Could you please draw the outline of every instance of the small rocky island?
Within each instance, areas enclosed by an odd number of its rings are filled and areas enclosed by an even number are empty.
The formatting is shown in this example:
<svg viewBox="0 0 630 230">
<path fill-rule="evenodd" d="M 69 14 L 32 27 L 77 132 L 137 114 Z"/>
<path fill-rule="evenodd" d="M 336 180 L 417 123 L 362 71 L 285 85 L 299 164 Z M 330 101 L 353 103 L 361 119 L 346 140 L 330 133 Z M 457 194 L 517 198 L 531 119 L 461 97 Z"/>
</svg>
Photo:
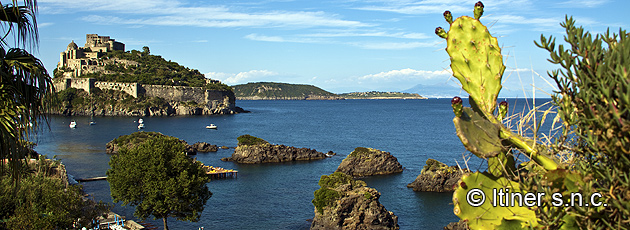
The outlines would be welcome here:
<svg viewBox="0 0 630 230">
<path fill-rule="evenodd" d="M 468 169 L 461 169 L 457 166 L 448 166 L 445 164 L 433 159 L 428 159 L 420 174 L 413 182 L 407 185 L 407 187 L 411 188 L 415 191 L 438 192 L 450 192 L 454 191 L 454 187 L 457 183 L 463 174 L 463 173 L 470 172 Z"/>
<path fill-rule="evenodd" d="M 243 135 L 238 138 L 238 145 L 231 157 L 220 159 L 224 161 L 233 161 L 239 163 L 253 164 L 262 163 L 298 161 L 303 161 L 323 159 L 335 154 L 331 152 L 327 154 L 317 151 L 313 149 L 292 147 L 283 145 L 273 145 L 262 139 L 248 135 Z"/>
<path fill-rule="evenodd" d="M 379 201 L 380 194 L 376 189 L 367 187 L 365 182 L 359 180 L 355 180 L 350 176 L 340 172 L 336 172 L 330 175 L 322 175 L 319 182 L 320 188 L 314 192 L 314 199 L 312 202 L 315 207 L 315 215 L 310 229 L 316 230 L 343 229 L 399 229 L 398 218 L 393 212 L 387 210 Z"/>
<path fill-rule="evenodd" d="M 356 147 L 354 151 L 347 156 L 341 163 L 335 172 L 341 172 L 356 177 L 360 177 L 376 175 L 381 175 L 399 173 L 403 171 L 403 166 L 396 160 L 398 159 L 388 152 L 381 151 L 376 149 L 360 147 Z"/>
<path fill-rule="evenodd" d="M 118 151 L 123 147 L 130 149 L 141 144 L 150 139 L 161 136 L 167 136 L 163 134 L 156 132 L 147 132 L 141 131 L 126 135 L 120 136 L 114 139 L 106 144 L 106 154 L 118 154 Z M 185 140 L 180 140 L 186 147 L 186 155 L 194 155 L 198 152 L 215 152 L 219 149 L 216 145 L 212 145 L 204 142 L 197 142 L 190 146 Z"/>
</svg>

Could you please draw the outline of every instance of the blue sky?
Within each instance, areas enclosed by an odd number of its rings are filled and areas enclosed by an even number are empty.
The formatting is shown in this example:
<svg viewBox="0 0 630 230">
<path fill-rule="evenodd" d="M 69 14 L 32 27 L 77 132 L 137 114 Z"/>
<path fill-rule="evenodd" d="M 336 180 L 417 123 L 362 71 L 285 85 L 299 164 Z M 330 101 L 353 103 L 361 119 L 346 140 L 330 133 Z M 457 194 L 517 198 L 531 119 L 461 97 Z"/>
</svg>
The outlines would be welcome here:
<svg viewBox="0 0 630 230">
<path fill-rule="evenodd" d="M 152 53 L 194 69 L 198 69 L 208 77 L 220 80 L 230 85 L 261 81 L 312 84 L 335 93 L 359 91 L 402 91 L 419 84 L 430 85 L 441 84 L 458 85 L 450 73 L 448 57 L 445 51 L 446 43 L 434 34 L 434 29 L 439 26 L 449 28 L 442 16 L 443 10 L 450 10 L 455 17 L 466 15 L 472 16 L 472 8 L 476 1 L 440 0 L 333 0 L 308 1 L 292 0 L 226 0 L 206 1 L 184 0 L 107 0 L 39 0 L 38 20 L 40 36 L 40 48 L 35 53 L 44 63 L 51 74 L 59 59 L 59 55 L 73 39 L 80 47 L 85 43 L 85 34 L 92 33 L 108 36 L 126 44 L 126 49 L 141 50 L 143 46 L 149 46 Z M 594 33 L 604 33 L 609 26 L 614 31 L 629 27 L 630 21 L 626 12 L 630 7 L 628 1 L 586 1 L 484 0 L 485 12 L 481 20 L 500 41 L 507 68 L 504 77 L 504 90 L 500 97 L 532 97 L 533 85 L 537 88 L 536 97 L 544 97 L 553 90 L 546 72 L 558 67 L 547 62 L 548 54 L 534 45 L 533 40 L 539 40 L 541 34 L 562 37 L 564 32 L 559 23 L 564 21 L 565 15 L 573 16 L 579 25 Z"/>
</svg>

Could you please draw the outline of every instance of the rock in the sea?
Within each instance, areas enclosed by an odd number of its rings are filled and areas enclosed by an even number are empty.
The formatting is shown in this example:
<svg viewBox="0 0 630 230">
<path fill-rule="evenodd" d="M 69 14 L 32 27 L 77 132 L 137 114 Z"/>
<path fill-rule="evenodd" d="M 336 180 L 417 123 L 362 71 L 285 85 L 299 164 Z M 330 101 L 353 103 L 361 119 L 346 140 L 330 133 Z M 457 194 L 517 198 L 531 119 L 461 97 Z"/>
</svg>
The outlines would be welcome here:
<svg viewBox="0 0 630 230">
<path fill-rule="evenodd" d="M 233 161 L 239 163 L 246 163 L 253 164 L 260 163 L 279 162 L 298 161 L 315 160 L 327 158 L 325 154 L 312 149 L 304 148 L 298 148 L 290 146 L 280 145 L 272 145 L 268 143 L 257 145 L 242 145 L 237 147 L 231 157 L 227 158 L 222 158 L 223 161 Z"/>
<path fill-rule="evenodd" d="M 448 166 L 445 164 L 433 159 L 428 159 L 425 165 L 420 174 L 413 182 L 407 185 L 407 187 L 411 188 L 415 191 L 440 192 L 450 192 L 454 191 L 454 187 L 458 181 L 461 177 L 463 173 L 470 171 L 466 169 L 461 170 L 458 166 Z"/>
<path fill-rule="evenodd" d="M 250 164 L 276 162 L 301 161 L 323 159 L 327 157 L 327 155 L 313 149 L 292 147 L 283 145 L 273 145 L 260 138 L 249 135 L 242 135 L 237 138 L 238 142 L 238 145 L 231 157 L 220 159 L 223 161 L 233 161 L 239 163 L 248 163 Z"/>
<path fill-rule="evenodd" d="M 467 222 L 461 220 L 458 222 L 453 222 L 449 223 L 445 228 L 444 226 L 444 230 L 468 230 L 469 228 L 467 224 Z"/>
<path fill-rule="evenodd" d="M 354 151 L 347 156 L 341 163 L 335 172 L 341 172 L 355 177 L 359 177 L 375 175 L 382 175 L 386 174 L 399 173 L 403 171 L 402 165 L 398 162 L 396 157 L 387 152 L 382 151 L 375 149 L 361 147 L 357 147 Z"/>
<path fill-rule="evenodd" d="M 196 152 L 204 152 L 202 153 L 211 152 L 216 152 L 218 151 L 218 147 L 216 145 L 212 145 L 208 143 L 204 142 L 197 142 L 193 144 L 192 147 Z"/>
<path fill-rule="evenodd" d="M 350 176 L 340 172 L 336 172 L 330 175 L 323 175 L 319 181 L 320 189 L 314 192 L 314 200 L 312 201 L 315 206 L 315 215 L 310 229 L 316 230 L 345 229 L 351 230 L 358 229 L 381 229 L 385 230 L 394 229 L 399 229 L 398 221 L 398 217 L 391 212 L 386 210 L 384 206 L 379 202 L 380 193 L 376 190 L 372 188 L 366 187 L 365 181 L 355 180 Z"/>
</svg>

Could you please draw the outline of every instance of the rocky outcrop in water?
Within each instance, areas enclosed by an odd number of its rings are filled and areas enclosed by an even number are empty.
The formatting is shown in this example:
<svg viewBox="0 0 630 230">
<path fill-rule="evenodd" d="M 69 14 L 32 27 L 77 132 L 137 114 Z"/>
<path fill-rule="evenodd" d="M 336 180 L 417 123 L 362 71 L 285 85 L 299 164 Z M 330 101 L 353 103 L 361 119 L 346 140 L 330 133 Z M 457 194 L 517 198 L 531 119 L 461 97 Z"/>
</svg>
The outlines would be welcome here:
<svg viewBox="0 0 630 230">
<path fill-rule="evenodd" d="M 204 142 L 197 142 L 190 146 L 197 152 L 203 152 L 201 153 L 213 152 L 217 152 L 218 150 L 218 149 L 217 145 L 212 145 L 208 143 Z"/>
<path fill-rule="evenodd" d="M 454 191 L 454 187 L 462 176 L 463 172 L 470 172 L 466 169 L 462 170 L 457 166 L 448 166 L 445 164 L 433 159 L 428 159 L 425 165 L 420 174 L 413 182 L 407 185 L 407 187 L 411 188 L 415 191 L 440 192 L 450 192 Z"/>
<path fill-rule="evenodd" d="M 120 136 L 106 144 L 106 154 L 117 154 L 123 146 L 129 149 L 133 148 L 139 145 L 149 139 L 160 136 L 166 136 L 162 134 L 157 132 L 146 132 L 143 131 L 121 136 Z M 184 139 L 179 141 L 184 144 L 186 153 L 188 155 L 194 155 L 198 152 L 216 152 L 218 148 L 216 145 L 211 145 L 207 143 L 203 142 L 198 142 L 190 146 Z"/>
<path fill-rule="evenodd" d="M 358 177 L 399 173 L 403 171 L 402 165 L 398 162 L 396 157 L 387 152 L 382 151 L 375 149 L 360 147 L 358 147 L 346 157 L 337 168 L 336 172 L 342 172 L 350 176 Z"/>
<path fill-rule="evenodd" d="M 467 222 L 459 220 L 461 221 L 457 222 L 453 222 L 449 223 L 445 228 L 444 226 L 444 230 L 468 230 L 469 228 L 467 224 Z"/>
<path fill-rule="evenodd" d="M 362 229 L 381 229 L 385 230 L 394 229 L 399 229 L 398 221 L 398 217 L 391 212 L 386 210 L 384 206 L 379 202 L 380 194 L 376 189 L 367 187 L 364 181 L 355 180 L 350 176 L 340 172 L 336 172 L 330 175 L 325 175 L 321 177 L 319 184 L 322 187 L 314 193 L 315 216 L 310 229 L 314 230 L 349 229 L 347 230 Z"/>
<path fill-rule="evenodd" d="M 220 159 L 224 161 L 233 161 L 239 163 L 255 164 L 258 163 L 282 162 L 295 161 L 302 161 L 315 160 L 327 158 L 326 154 L 317 151 L 313 149 L 303 148 L 298 148 L 290 146 L 280 145 L 274 145 L 267 143 L 256 145 L 241 145 L 237 147 L 231 157 Z"/>
</svg>

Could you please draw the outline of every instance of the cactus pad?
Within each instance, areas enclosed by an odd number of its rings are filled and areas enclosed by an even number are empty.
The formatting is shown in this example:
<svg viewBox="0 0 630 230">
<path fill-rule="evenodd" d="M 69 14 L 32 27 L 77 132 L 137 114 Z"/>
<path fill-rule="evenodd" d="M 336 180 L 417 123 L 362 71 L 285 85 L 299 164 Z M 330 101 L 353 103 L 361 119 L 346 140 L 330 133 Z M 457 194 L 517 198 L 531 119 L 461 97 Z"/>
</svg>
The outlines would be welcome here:
<svg viewBox="0 0 630 230">
<path fill-rule="evenodd" d="M 499 45 L 497 39 L 488 32 L 487 27 L 478 20 L 467 16 L 458 17 L 452 24 L 447 34 L 447 46 L 446 50 L 451 58 L 451 67 L 453 74 L 461 83 L 463 89 L 467 91 L 474 102 L 483 112 L 487 116 L 493 114 L 496 106 L 496 100 L 501 87 L 501 81 L 505 68 Z"/>
<path fill-rule="evenodd" d="M 519 229 L 538 226 L 538 222 L 536 218 L 535 212 L 526 207 L 522 207 L 517 203 L 514 205 L 500 205 L 494 206 L 493 203 L 500 204 L 500 202 L 493 197 L 493 190 L 508 189 L 510 193 L 523 193 L 519 186 L 519 183 L 511 181 L 503 177 L 495 177 L 488 173 L 480 173 L 478 172 L 462 176 L 453 195 L 454 213 L 463 220 L 468 222 L 468 226 L 472 229 Z M 476 207 L 472 206 L 467 200 L 467 198 L 473 189 L 477 189 L 482 190 L 486 200 L 480 205 Z M 473 198 L 480 199 L 481 197 L 478 192 Z"/>
<path fill-rule="evenodd" d="M 481 158 L 488 158 L 497 156 L 500 153 L 505 151 L 500 139 L 499 134 L 500 127 L 484 118 L 483 116 L 469 108 L 465 107 L 463 111 L 462 115 L 453 119 L 456 129 L 457 136 L 458 136 L 468 151 L 469 151 Z"/>
</svg>

